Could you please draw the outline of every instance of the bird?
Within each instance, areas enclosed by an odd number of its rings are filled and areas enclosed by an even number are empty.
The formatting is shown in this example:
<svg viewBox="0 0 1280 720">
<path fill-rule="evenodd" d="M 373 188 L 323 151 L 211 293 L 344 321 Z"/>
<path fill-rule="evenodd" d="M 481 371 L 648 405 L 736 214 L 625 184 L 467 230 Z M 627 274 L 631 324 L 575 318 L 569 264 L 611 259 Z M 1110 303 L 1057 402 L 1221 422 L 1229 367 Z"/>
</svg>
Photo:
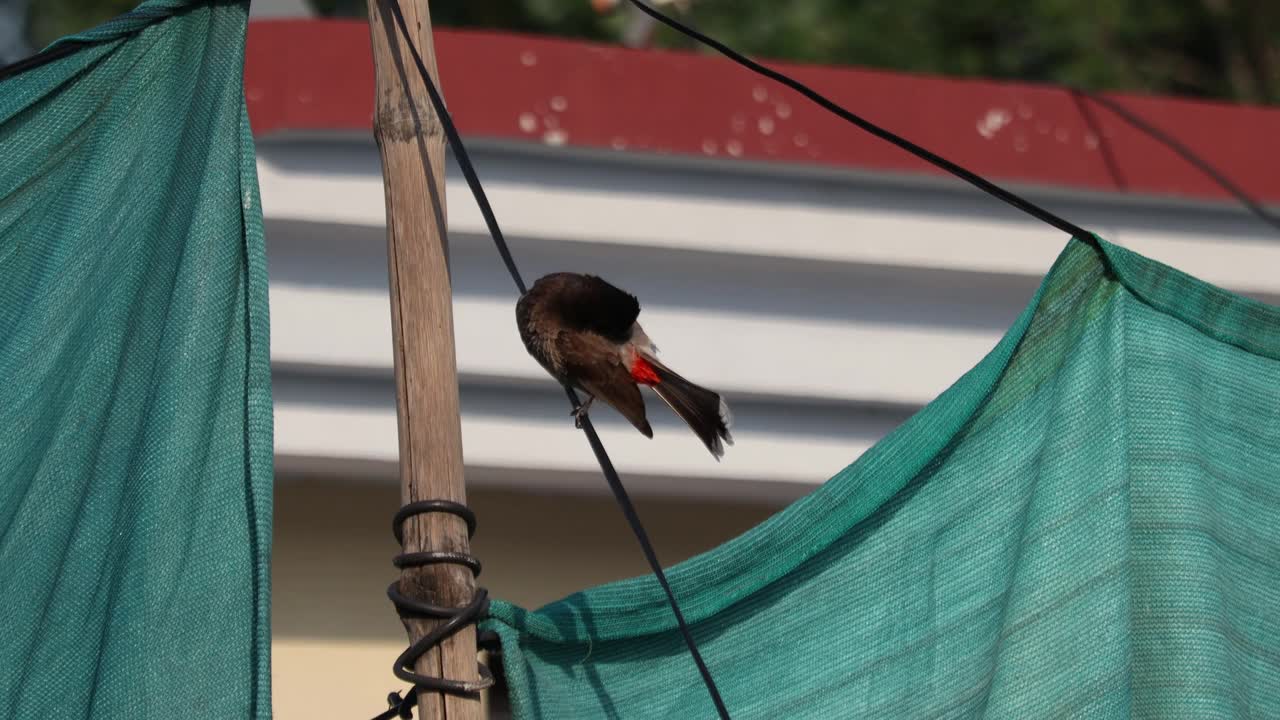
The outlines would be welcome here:
<svg viewBox="0 0 1280 720">
<path fill-rule="evenodd" d="M 647 438 L 653 436 L 640 386 L 647 386 L 685 421 L 718 462 L 723 457 L 725 444 L 732 445 L 732 414 L 721 395 L 689 381 L 658 360 L 656 347 L 637 321 L 641 309 L 637 297 L 594 275 L 558 271 L 539 278 L 517 302 L 515 313 L 521 339 L 528 353 L 558 382 L 586 393 L 588 399 L 571 413 L 578 428 L 592 403 L 598 397 L 616 410 Z"/>
</svg>

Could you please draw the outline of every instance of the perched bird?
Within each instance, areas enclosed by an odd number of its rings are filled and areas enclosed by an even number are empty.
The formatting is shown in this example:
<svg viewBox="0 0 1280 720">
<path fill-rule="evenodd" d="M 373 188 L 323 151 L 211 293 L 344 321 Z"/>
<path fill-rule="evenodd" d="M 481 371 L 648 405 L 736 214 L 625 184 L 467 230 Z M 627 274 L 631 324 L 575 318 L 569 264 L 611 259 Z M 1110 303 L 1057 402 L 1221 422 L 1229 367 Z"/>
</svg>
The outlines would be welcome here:
<svg viewBox="0 0 1280 720">
<path fill-rule="evenodd" d="M 595 398 L 601 398 L 619 412 L 647 437 L 653 437 L 639 385 L 649 386 L 691 428 L 718 461 L 724 454 L 724 444 L 732 445 L 730 408 L 717 393 L 688 381 L 657 360 L 657 350 L 636 320 L 641 308 L 636 297 L 595 276 L 572 273 L 553 273 L 538 279 L 516 305 L 516 317 L 522 341 L 530 354 L 557 380 L 587 393 L 587 400 L 574 414 L 577 426 Z"/>
</svg>

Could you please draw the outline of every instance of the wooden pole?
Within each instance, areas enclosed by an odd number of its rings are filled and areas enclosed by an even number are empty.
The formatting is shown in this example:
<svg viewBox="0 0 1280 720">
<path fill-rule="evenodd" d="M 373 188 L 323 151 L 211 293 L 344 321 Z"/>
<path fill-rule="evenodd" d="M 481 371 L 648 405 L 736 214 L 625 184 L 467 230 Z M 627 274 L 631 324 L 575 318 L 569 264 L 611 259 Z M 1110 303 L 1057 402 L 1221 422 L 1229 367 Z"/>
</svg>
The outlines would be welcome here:
<svg viewBox="0 0 1280 720">
<path fill-rule="evenodd" d="M 386 205 L 391 311 L 397 401 L 402 499 L 404 503 L 439 498 L 465 503 L 454 336 L 444 200 L 445 135 L 387 0 L 367 0 L 376 78 L 375 133 L 382 161 Z M 405 569 L 400 580 L 400 593 L 438 606 L 462 607 L 471 600 L 475 584 L 468 568 L 450 563 Z M 404 552 L 439 551 L 469 552 L 466 524 L 455 516 L 432 512 L 409 518 L 404 527 Z M 475 629 L 469 626 L 423 656 L 414 667 L 419 674 L 468 681 L 478 681 Z M 400 0 L 406 26 L 435 83 L 439 87 L 427 0 Z M 481 720 L 479 700 L 424 692 L 419 698 L 419 716 L 426 720 Z M 435 626 L 436 621 L 408 620 L 404 623 L 412 643 Z"/>
</svg>

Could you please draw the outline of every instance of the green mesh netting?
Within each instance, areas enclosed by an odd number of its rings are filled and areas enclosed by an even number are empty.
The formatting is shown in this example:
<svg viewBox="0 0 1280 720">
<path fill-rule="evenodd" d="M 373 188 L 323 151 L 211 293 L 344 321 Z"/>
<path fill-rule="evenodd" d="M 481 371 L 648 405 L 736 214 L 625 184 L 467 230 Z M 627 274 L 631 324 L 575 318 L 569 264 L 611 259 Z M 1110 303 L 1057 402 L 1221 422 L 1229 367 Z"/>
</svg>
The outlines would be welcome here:
<svg viewBox="0 0 1280 720">
<path fill-rule="evenodd" d="M 669 571 L 675 590 L 734 718 L 1280 718 L 1280 310 L 1236 296 L 1113 245 L 1071 241 L 1026 311 L 991 354 L 942 395 L 818 490 L 751 531 Z M 533 612 L 498 602 L 487 625 L 501 635 L 514 715 L 523 719 L 710 718 L 716 716 L 656 583 L 648 576 L 587 590 Z"/>
<path fill-rule="evenodd" d="M 268 623 L 272 430 L 269 373 L 265 258 L 252 143 L 241 91 L 247 2 L 192 2 L 148 2 L 127 16 L 59 43 L 82 43 L 78 51 L 0 82 L 0 496 L 0 718 L 264 718 L 270 716 Z"/>
</svg>

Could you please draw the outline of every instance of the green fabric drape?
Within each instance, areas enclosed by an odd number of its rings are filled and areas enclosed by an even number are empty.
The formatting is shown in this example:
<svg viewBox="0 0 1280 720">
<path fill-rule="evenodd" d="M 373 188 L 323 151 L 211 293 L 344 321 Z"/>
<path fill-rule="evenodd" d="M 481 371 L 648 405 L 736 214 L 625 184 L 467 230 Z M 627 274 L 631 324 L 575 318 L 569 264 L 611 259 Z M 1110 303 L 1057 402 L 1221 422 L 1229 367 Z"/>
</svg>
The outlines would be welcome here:
<svg viewBox="0 0 1280 720">
<path fill-rule="evenodd" d="M 265 253 L 253 147 L 243 99 L 242 76 L 248 2 L 147 1 L 132 13 L 54 45 L 76 50 L 0 82 L 0 519 L 0 718 L 269 718 L 269 580 L 272 436 Z"/>
<path fill-rule="evenodd" d="M 956 384 L 822 487 L 742 536 L 669 570 L 674 588 L 733 718 L 1280 718 L 1280 310 L 1227 292 L 1092 237 L 1069 243 L 1028 307 L 996 348 Z M 496 602 L 486 626 L 499 633 L 516 718 L 552 720 L 715 717 L 656 581 L 645 577 L 589 589 L 533 612 Z"/>
</svg>

